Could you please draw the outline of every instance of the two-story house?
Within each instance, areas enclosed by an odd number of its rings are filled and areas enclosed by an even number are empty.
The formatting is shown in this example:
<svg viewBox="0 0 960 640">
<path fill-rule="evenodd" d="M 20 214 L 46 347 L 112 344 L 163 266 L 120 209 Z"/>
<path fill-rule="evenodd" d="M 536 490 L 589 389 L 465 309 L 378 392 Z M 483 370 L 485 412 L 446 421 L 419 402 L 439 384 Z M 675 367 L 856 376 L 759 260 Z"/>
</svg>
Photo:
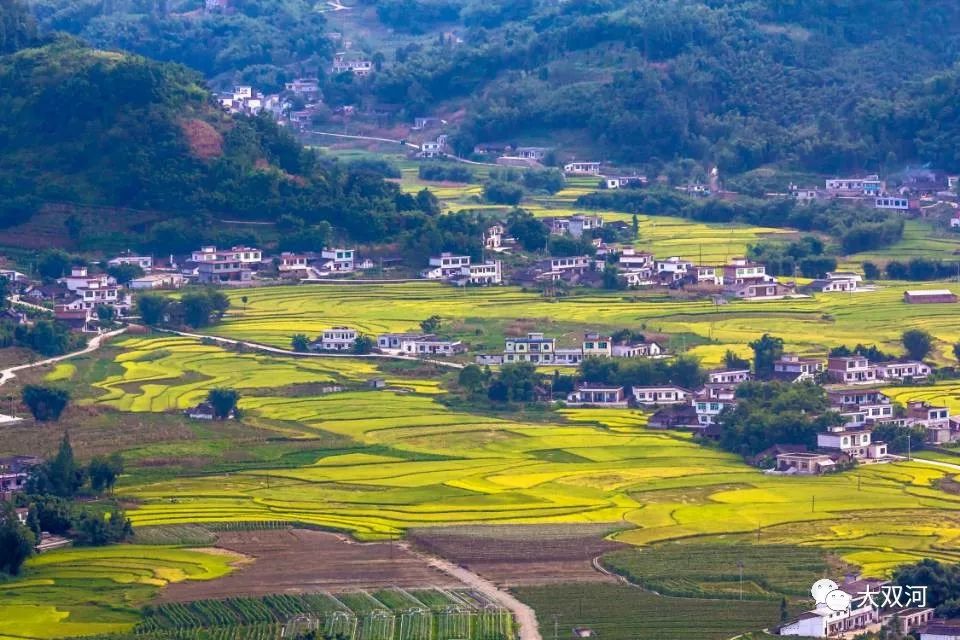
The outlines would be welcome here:
<svg viewBox="0 0 960 640">
<path fill-rule="evenodd" d="M 774 377 L 778 379 L 793 382 L 800 382 L 808 380 L 813 380 L 824 371 L 824 365 L 821 360 L 813 358 L 803 358 L 796 354 L 790 353 L 785 353 L 779 359 L 774 362 Z"/>
<path fill-rule="evenodd" d="M 340 326 L 324 330 L 320 338 L 311 345 L 311 349 L 317 351 L 351 351 L 355 348 L 356 341 L 359 335 L 358 330 L 347 327 Z"/>
<path fill-rule="evenodd" d="M 543 333 L 537 332 L 529 332 L 526 337 L 508 337 L 505 341 L 505 350 L 503 356 L 503 363 L 524 362 L 530 362 L 536 364 L 548 364 L 554 362 L 555 339 L 545 337 Z"/>
<path fill-rule="evenodd" d="M 323 261 L 322 270 L 335 273 L 346 273 L 353 272 L 355 268 L 355 249 L 333 247 L 321 249 L 321 257 Z"/>
<path fill-rule="evenodd" d="M 421 273 L 422 277 L 429 279 L 447 279 L 459 276 L 462 272 L 463 268 L 468 268 L 471 264 L 471 257 L 468 255 L 456 255 L 449 252 L 444 252 L 437 256 L 433 256 L 429 258 L 429 267 Z"/>
<path fill-rule="evenodd" d="M 833 356 L 828 358 L 827 369 L 827 377 L 832 382 L 844 384 L 871 384 L 877 382 L 877 366 L 871 364 L 867 358 L 857 355 L 851 356 Z"/>
</svg>

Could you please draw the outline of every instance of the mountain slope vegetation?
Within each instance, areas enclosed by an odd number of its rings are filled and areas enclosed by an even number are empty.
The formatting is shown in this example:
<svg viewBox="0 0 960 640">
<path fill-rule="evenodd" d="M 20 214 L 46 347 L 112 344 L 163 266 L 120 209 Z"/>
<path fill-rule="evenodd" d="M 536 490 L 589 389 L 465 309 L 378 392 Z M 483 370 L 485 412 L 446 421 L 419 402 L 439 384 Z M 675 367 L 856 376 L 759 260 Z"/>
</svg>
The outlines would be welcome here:
<svg viewBox="0 0 960 640">
<path fill-rule="evenodd" d="M 268 118 L 232 117 L 221 110 L 197 73 L 179 65 L 161 63 L 127 54 L 90 49 L 71 39 L 60 39 L 43 47 L 27 48 L 0 59 L 0 195 L 0 225 L 11 226 L 25 221 L 45 202 L 131 207 L 164 212 L 195 222 L 204 214 L 228 214 L 232 217 L 274 219 L 286 213 L 308 223 L 326 222 L 358 238 L 375 237 L 389 226 L 380 219 L 400 211 L 416 211 L 416 203 L 378 175 L 329 161 L 306 149 Z"/>
<path fill-rule="evenodd" d="M 927 80 L 950 71 L 960 51 L 960 5 L 949 0 L 592 0 L 578 3 L 530 2 L 530 11 L 520 12 L 508 1 L 467 4 L 460 13 L 465 43 L 416 45 L 399 53 L 403 62 L 390 66 L 373 81 L 372 91 L 380 100 L 426 111 L 445 101 L 467 105 L 468 115 L 455 142 L 462 153 L 479 141 L 545 139 L 560 131 L 591 141 L 614 160 L 635 163 L 690 158 L 717 163 L 726 173 L 746 171 L 768 163 L 783 162 L 818 172 L 834 172 L 918 160 L 943 162 L 945 168 L 960 170 L 958 159 L 943 153 L 943 133 L 935 126 L 925 105 L 932 98 Z M 391 5 L 407 3 L 412 11 L 426 0 L 378 0 Z"/>
</svg>

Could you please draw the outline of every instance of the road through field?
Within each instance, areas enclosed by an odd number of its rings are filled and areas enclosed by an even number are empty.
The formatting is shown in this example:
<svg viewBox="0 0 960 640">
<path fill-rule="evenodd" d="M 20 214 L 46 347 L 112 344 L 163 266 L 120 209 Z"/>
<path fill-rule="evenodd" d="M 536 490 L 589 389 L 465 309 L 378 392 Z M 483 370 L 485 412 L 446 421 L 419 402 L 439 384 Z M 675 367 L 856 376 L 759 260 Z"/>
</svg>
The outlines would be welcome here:
<svg viewBox="0 0 960 640">
<path fill-rule="evenodd" d="M 90 353 L 100 347 L 103 341 L 120 334 L 126 331 L 126 326 L 114 331 L 98 335 L 92 338 L 84 349 L 77 351 L 54 357 L 27 364 L 9 367 L 0 371 L 0 385 L 4 384 L 11 379 L 15 377 L 15 373 L 18 371 L 55 363 L 84 354 Z"/>
<path fill-rule="evenodd" d="M 456 369 L 462 369 L 465 365 L 459 363 L 413 356 L 396 355 L 375 353 L 364 354 L 317 352 L 313 351 L 301 352 L 275 347 L 258 342 L 242 341 L 209 334 L 200 334 L 167 329 L 156 329 L 159 331 L 189 338 L 211 340 L 221 344 L 234 345 L 241 345 L 245 347 L 273 354 L 300 357 L 341 358 L 364 359 L 386 359 L 411 361 L 429 363 L 444 367 Z"/>
<path fill-rule="evenodd" d="M 459 580 L 468 586 L 509 610 L 514 616 L 519 627 L 519 640 L 542 640 L 534 610 L 516 598 L 508 592 L 497 587 L 494 583 L 463 567 L 441 558 L 420 552 L 406 544 L 400 543 L 404 548 L 420 557 L 431 566 Z"/>
</svg>

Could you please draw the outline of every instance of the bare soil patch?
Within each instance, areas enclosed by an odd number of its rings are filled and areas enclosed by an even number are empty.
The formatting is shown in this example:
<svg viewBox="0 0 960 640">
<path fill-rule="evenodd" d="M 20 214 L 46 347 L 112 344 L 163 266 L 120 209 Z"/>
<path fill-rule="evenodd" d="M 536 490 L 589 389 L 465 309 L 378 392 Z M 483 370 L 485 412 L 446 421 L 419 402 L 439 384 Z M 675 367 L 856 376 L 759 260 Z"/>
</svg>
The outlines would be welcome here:
<svg viewBox="0 0 960 640">
<path fill-rule="evenodd" d="M 445 588 L 463 588 L 463 584 L 427 564 L 424 560 L 394 542 L 372 543 L 355 543 L 338 534 L 301 529 L 223 532 L 214 546 L 251 557 L 254 561 L 239 568 L 226 577 L 210 581 L 189 581 L 173 584 L 162 591 L 159 602 L 180 602 L 211 598 L 325 591 L 337 592 L 390 587 L 419 588 L 434 586 Z"/>
<path fill-rule="evenodd" d="M 427 552 L 459 564 L 496 583 L 507 587 L 580 582 L 617 582 L 617 578 L 600 572 L 593 565 L 593 559 L 607 552 L 630 547 L 624 544 L 604 539 L 613 529 L 608 525 L 500 525 L 417 529 L 408 534 L 411 543 Z"/>
<path fill-rule="evenodd" d="M 187 140 L 191 153 L 197 158 L 206 160 L 223 156 L 223 136 L 210 124 L 202 120 L 194 118 L 182 121 L 181 126 Z"/>
</svg>

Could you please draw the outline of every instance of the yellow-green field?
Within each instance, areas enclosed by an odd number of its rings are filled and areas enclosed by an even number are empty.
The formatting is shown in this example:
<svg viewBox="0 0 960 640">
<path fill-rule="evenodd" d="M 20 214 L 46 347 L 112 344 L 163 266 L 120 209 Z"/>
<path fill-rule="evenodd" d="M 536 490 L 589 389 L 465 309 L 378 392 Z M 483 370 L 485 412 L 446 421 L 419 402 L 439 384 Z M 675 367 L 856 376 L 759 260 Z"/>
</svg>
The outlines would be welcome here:
<svg viewBox="0 0 960 640">
<path fill-rule="evenodd" d="M 552 301 L 512 287 L 458 289 L 432 282 L 377 285 L 317 285 L 257 289 L 243 292 L 249 299 L 243 311 L 238 292 L 230 294 L 235 302 L 225 321 L 214 329 L 218 334 L 288 347 L 293 333 L 304 332 L 312 336 L 333 325 L 350 325 L 370 334 L 417 329 L 419 321 L 435 313 L 448 321 L 466 318 L 486 322 L 509 323 L 524 317 L 549 334 L 551 322 L 577 323 L 598 328 L 648 330 L 669 333 L 693 333 L 713 342 L 692 350 L 709 365 L 718 364 L 727 348 L 743 351 L 746 344 L 766 332 L 783 337 L 789 350 L 824 355 L 830 347 L 840 344 L 874 343 L 889 351 L 900 352 L 900 334 L 911 326 L 927 330 L 938 339 L 934 356 L 942 362 L 952 361 L 951 345 L 960 339 L 957 305 L 910 305 L 902 302 L 903 284 L 891 283 L 877 291 L 852 294 L 820 294 L 813 298 L 754 302 L 740 300 L 717 306 L 708 300 L 681 300 L 658 294 L 623 292 L 615 293 L 593 292 Z M 947 283 L 929 286 L 951 286 Z"/>
<path fill-rule="evenodd" d="M 137 338 L 124 341 L 120 364 L 142 363 L 143 353 L 159 354 L 148 362 L 164 375 L 145 375 L 106 384 L 107 392 L 97 401 L 135 411 L 161 411 L 224 381 L 213 369 L 207 378 L 182 373 L 195 364 L 199 348 L 203 360 L 237 373 L 230 383 L 246 390 L 241 405 L 246 415 L 281 424 L 297 424 L 304 437 L 331 433 L 351 438 L 359 446 L 350 452 L 321 454 L 304 464 L 158 481 L 127 481 L 117 492 L 141 503 L 130 515 L 136 525 L 250 521 L 296 521 L 348 531 L 366 540 L 394 537 L 411 527 L 475 523 L 622 523 L 631 528 L 619 537 L 626 542 L 644 544 L 693 536 L 750 534 L 758 528 L 793 543 L 839 546 L 845 557 L 881 574 L 901 560 L 928 555 L 953 559 L 952 549 L 960 539 L 960 497 L 938 491 L 933 484 L 947 471 L 918 463 L 869 466 L 855 473 L 816 478 L 769 477 L 749 467 L 736 457 L 696 443 L 688 435 L 647 430 L 644 413 L 625 410 L 561 410 L 557 420 L 546 423 L 457 412 L 439 403 L 433 388 L 419 389 L 416 381 L 398 380 L 401 391 L 354 391 L 307 397 L 282 395 L 281 389 L 302 381 L 304 361 L 276 361 L 253 366 L 246 359 L 261 357 L 227 352 L 179 338 Z M 333 359 L 314 375 L 351 380 L 371 363 Z"/>
<path fill-rule="evenodd" d="M 48 552 L 30 559 L 24 568 L 24 577 L 0 583 L 0 640 L 43 639 L 129 631 L 139 618 L 137 608 L 150 600 L 162 586 L 173 582 L 214 579 L 227 574 L 238 557 L 221 551 L 217 553 L 158 546 L 119 545 L 105 548 L 69 549 Z"/>
</svg>

